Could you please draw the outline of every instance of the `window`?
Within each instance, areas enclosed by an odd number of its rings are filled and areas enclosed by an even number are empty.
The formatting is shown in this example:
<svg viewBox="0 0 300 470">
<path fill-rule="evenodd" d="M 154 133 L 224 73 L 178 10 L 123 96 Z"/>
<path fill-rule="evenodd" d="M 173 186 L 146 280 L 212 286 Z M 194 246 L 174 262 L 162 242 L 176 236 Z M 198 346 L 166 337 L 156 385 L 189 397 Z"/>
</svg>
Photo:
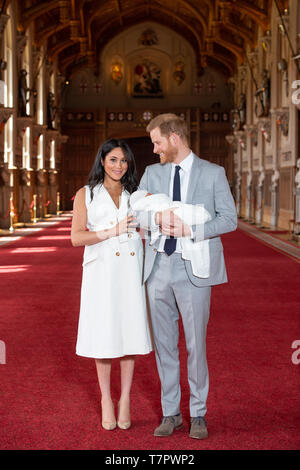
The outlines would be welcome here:
<svg viewBox="0 0 300 470">
<path fill-rule="evenodd" d="M 14 104 L 13 101 L 13 65 L 12 34 L 12 10 L 10 5 L 7 10 L 9 17 L 5 30 L 4 35 L 4 58 L 7 63 L 6 71 L 5 69 L 4 74 L 4 107 L 12 108 Z M 7 163 L 9 168 L 12 168 L 14 164 L 13 145 L 13 138 L 14 116 L 11 116 L 8 120 L 5 125 L 4 132 L 4 162 Z"/>
<path fill-rule="evenodd" d="M 41 134 L 38 140 L 38 146 L 37 163 L 37 170 L 43 169 L 44 162 L 43 155 L 44 155 L 43 148 L 44 139 L 43 134 Z"/>
<path fill-rule="evenodd" d="M 23 168 L 30 169 L 30 127 L 27 127 L 24 134 L 23 139 Z"/>
<path fill-rule="evenodd" d="M 51 140 L 50 147 L 50 169 L 55 169 L 55 140 Z"/>
</svg>

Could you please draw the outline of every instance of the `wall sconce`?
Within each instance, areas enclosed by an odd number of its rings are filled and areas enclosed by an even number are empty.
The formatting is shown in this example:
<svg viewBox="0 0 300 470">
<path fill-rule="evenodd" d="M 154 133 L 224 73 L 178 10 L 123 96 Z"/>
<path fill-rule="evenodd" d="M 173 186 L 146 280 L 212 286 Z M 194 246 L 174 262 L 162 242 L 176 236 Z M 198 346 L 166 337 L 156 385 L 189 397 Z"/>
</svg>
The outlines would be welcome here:
<svg viewBox="0 0 300 470">
<path fill-rule="evenodd" d="M 175 69 L 173 75 L 173 77 L 178 86 L 185 80 L 185 73 L 184 68 L 185 66 L 183 62 L 181 61 L 180 61 L 175 64 Z"/>
<path fill-rule="evenodd" d="M 111 69 L 111 77 L 113 81 L 117 86 L 123 78 L 122 67 L 120 63 L 116 62 L 117 63 L 112 64 Z"/>
<path fill-rule="evenodd" d="M 281 72 L 283 81 L 287 82 L 286 83 L 286 95 L 288 98 L 289 91 L 289 87 L 288 72 L 288 68 L 287 63 L 285 59 L 282 59 L 278 62 L 277 67 L 278 65 L 278 70 Z"/>
</svg>

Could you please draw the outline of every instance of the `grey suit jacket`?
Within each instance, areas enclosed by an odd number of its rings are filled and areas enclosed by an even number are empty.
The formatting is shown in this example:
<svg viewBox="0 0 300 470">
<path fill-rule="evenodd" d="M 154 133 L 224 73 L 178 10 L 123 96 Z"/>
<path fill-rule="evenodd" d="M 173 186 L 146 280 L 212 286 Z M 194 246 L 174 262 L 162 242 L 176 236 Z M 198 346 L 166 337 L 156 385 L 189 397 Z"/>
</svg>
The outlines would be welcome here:
<svg viewBox="0 0 300 470">
<path fill-rule="evenodd" d="M 203 204 L 205 208 L 211 215 L 211 220 L 201 225 L 193 225 L 194 241 L 206 239 L 210 239 L 209 245 L 210 249 L 210 277 L 204 279 L 193 275 L 190 261 L 185 261 L 186 270 L 189 278 L 192 283 L 197 286 L 210 286 L 220 284 L 227 282 L 227 276 L 223 252 L 223 248 L 220 235 L 236 230 L 237 224 L 237 217 L 235 205 L 225 173 L 224 168 L 220 166 L 209 162 L 194 155 L 194 159 L 191 170 L 186 203 L 193 204 Z M 169 188 L 171 169 L 171 163 L 163 165 L 159 163 L 147 167 L 140 182 L 139 189 L 145 189 L 154 194 L 159 193 L 169 194 Z M 150 228 L 150 220 L 149 213 L 140 213 L 138 217 L 141 226 L 145 231 L 146 238 L 145 243 L 145 256 L 143 280 L 146 281 L 151 273 L 159 244 L 159 240 L 152 246 L 149 245 L 149 237 L 147 232 Z"/>
</svg>

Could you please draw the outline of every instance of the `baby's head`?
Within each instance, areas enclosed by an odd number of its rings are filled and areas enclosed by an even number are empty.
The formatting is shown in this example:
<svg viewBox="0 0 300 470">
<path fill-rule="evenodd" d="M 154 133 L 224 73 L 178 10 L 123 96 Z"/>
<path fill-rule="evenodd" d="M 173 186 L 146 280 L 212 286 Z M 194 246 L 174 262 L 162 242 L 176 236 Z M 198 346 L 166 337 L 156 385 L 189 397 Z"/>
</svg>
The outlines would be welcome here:
<svg viewBox="0 0 300 470">
<path fill-rule="evenodd" d="M 130 199 L 130 205 L 133 206 L 138 200 L 151 195 L 151 193 L 149 193 L 145 190 L 138 190 L 131 194 Z"/>
</svg>

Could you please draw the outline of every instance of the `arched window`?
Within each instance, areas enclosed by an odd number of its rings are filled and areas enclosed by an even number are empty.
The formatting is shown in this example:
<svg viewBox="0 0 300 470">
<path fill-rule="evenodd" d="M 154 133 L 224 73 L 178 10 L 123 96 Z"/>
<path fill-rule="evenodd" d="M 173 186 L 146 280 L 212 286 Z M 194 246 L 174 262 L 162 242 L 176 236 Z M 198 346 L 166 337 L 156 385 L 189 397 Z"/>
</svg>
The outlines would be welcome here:
<svg viewBox="0 0 300 470">
<path fill-rule="evenodd" d="M 37 163 L 37 170 L 43 169 L 44 165 L 44 138 L 43 134 L 41 134 L 38 140 Z"/>
<path fill-rule="evenodd" d="M 14 108 L 13 85 L 13 41 L 12 20 L 12 16 L 13 12 L 10 4 L 7 9 L 7 13 L 9 17 L 5 30 L 4 35 L 4 58 L 7 63 L 7 66 L 4 72 L 4 106 L 8 108 Z M 12 115 L 8 120 L 5 125 L 4 132 L 4 162 L 7 163 L 9 168 L 13 167 L 14 163 L 13 146 L 13 132 L 14 116 Z"/>
<path fill-rule="evenodd" d="M 29 53 L 30 49 L 29 39 L 29 33 L 28 31 L 26 45 L 23 52 L 22 57 L 22 69 L 25 69 L 27 72 L 27 85 L 30 89 L 31 87 L 31 76 L 30 57 Z M 26 113 L 28 116 L 31 115 L 31 104 L 29 99 L 26 106 Z"/>
<path fill-rule="evenodd" d="M 46 122 L 47 117 L 45 111 L 45 105 L 46 101 L 45 94 L 45 71 L 44 58 L 45 50 L 43 46 L 42 48 L 39 63 L 37 68 L 38 72 L 37 81 L 37 123 L 43 126 Z M 38 141 L 37 167 L 38 170 L 44 168 L 45 158 L 45 153 L 44 136 L 45 135 L 41 134 Z"/>
<path fill-rule="evenodd" d="M 55 140 L 53 139 L 50 144 L 50 169 L 55 169 L 55 150 L 56 152 L 55 145 Z"/>
<path fill-rule="evenodd" d="M 23 137 L 23 141 L 22 152 L 23 162 L 22 164 L 23 168 L 30 169 L 30 131 L 31 131 L 30 127 L 26 127 L 25 133 L 24 133 Z"/>
<path fill-rule="evenodd" d="M 30 61 L 31 39 L 31 33 L 29 29 L 26 44 L 24 51 L 22 55 L 22 69 L 27 70 L 27 85 L 31 90 L 32 84 L 31 70 Z M 22 160 L 23 160 L 22 164 L 23 168 L 30 169 L 31 165 L 30 152 L 31 130 L 29 126 L 28 126 L 23 136 L 22 155 Z M 26 113 L 29 117 L 32 114 L 31 109 L 31 99 L 27 96 L 28 101 L 26 105 Z"/>
<path fill-rule="evenodd" d="M 44 123 L 44 77 L 43 70 L 44 72 L 43 59 L 43 55 L 41 55 L 40 61 L 38 65 L 38 69 L 39 71 L 37 79 L 37 91 L 38 95 L 37 100 L 37 123 L 43 125 Z"/>
</svg>

